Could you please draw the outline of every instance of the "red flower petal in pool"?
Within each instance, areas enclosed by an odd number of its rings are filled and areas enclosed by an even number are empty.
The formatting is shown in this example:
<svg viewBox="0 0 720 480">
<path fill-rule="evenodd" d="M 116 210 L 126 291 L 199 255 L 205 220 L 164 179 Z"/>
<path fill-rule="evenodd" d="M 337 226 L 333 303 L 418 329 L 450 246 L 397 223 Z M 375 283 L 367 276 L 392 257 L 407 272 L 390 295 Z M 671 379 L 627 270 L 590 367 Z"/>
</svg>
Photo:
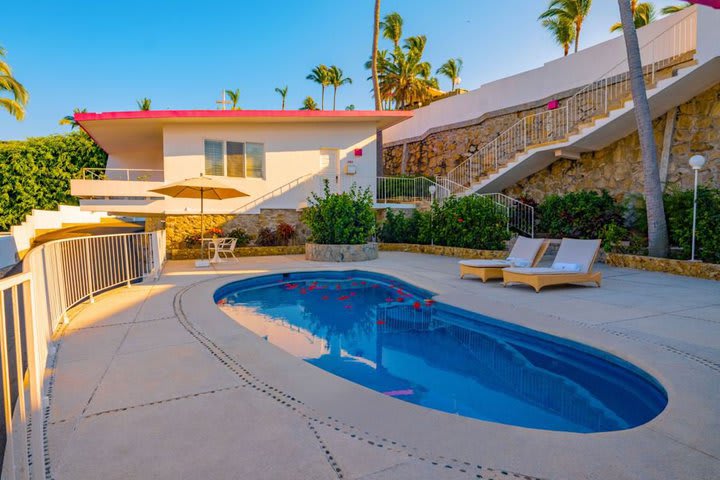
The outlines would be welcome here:
<svg viewBox="0 0 720 480">
<path fill-rule="evenodd" d="M 385 321 L 379 320 L 375 323 L 377 323 L 377 325 L 384 325 L 385 323 Z"/>
<path fill-rule="evenodd" d="M 352 281 L 351 286 L 355 287 L 359 285 L 358 284 L 357 282 L 353 282 Z"/>
<path fill-rule="evenodd" d="M 304 288 L 301 288 L 300 290 L 300 294 L 305 295 L 307 292 L 308 291 Z"/>
<path fill-rule="evenodd" d="M 389 303 L 393 302 L 393 298 L 389 297 L 388 297 L 384 300 L 388 303 Z"/>
<path fill-rule="evenodd" d="M 413 304 L 413 308 L 416 310 L 420 310 L 421 307 L 421 303 L 419 301 L 415 301 Z"/>
<path fill-rule="evenodd" d="M 403 297 L 399 297 L 395 300 L 398 302 L 404 302 L 404 298 Z"/>
<path fill-rule="evenodd" d="M 219 305 L 223 305 L 227 304 L 227 300 L 225 299 L 221 299 L 216 303 Z"/>
<path fill-rule="evenodd" d="M 288 284 L 284 287 L 288 290 L 293 290 L 297 288 L 298 288 L 299 285 L 297 284 Z"/>
<path fill-rule="evenodd" d="M 338 297 L 338 300 L 343 301 L 347 300 L 351 297 L 347 295 L 343 295 L 343 296 Z"/>
<path fill-rule="evenodd" d="M 329 298 L 329 296 L 325 295 L 320 298 L 323 300 L 328 300 Z"/>
<path fill-rule="evenodd" d="M 352 309 L 352 305 L 348 304 L 349 305 L 345 305 L 344 308 L 347 309 Z"/>
<path fill-rule="evenodd" d="M 373 288 L 375 289 L 381 287 L 377 284 L 374 284 L 370 287 Z"/>
<path fill-rule="evenodd" d="M 350 296 L 356 296 L 356 292 L 352 291 L 351 293 L 350 291 Z"/>
<path fill-rule="evenodd" d="M 365 281 L 361 281 L 361 283 L 360 281 L 361 285 L 365 285 L 368 283 Z"/>
<path fill-rule="evenodd" d="M 336 284 L 336 290 L 340 290 L 341 289 L 341 285 L 340 284 Z"/>
<path fill-rule="evenodd" d="M 430 299 L 425 299 L 424 302 L 426 306 L 429 306 L 433 304 L 434 302 L 434 300 Z"/>
</svg>

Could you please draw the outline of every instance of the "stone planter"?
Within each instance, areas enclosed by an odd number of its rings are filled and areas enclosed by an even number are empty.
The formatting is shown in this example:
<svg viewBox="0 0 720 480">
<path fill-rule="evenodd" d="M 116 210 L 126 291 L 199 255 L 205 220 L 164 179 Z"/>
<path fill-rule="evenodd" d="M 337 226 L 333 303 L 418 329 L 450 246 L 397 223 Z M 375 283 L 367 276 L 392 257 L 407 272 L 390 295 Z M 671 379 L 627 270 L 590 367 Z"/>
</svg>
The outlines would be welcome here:
<svg viewBox="0 0 720 480">
<path fill-rule="evenodd" d="M 373 260 L 378 258 L 378 243 L 371 243 L 354 245 L 344 244 L 321 244 L 307 243 L 305 246 L 305 260 L 331 262 L 352 262 Z"/>
</svg>

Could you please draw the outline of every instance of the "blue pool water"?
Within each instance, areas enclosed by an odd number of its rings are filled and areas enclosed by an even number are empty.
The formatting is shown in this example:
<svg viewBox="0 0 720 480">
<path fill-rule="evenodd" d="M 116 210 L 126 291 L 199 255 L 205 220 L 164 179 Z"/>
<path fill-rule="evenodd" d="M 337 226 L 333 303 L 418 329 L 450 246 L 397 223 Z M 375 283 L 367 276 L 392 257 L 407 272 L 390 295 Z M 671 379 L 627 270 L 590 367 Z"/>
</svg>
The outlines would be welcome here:
<svg viewBox="0 0 720 480">
<path fill-rule="evenodd" d="M 310 272 L 262 276 L 229 284 L 216 291 L 215 300 L 221 308 L 243 325 L 270 342 L 326 371 L 398 399 L 446 412 L 489 421 L 540 429 L 576 432 L 595 432 L 627 429 L 647 422 L 660 413 L 667 403 L 666 393 L 657 381 L 636 367 L 614 356 L 587 346 L 432 301 L 432 293 L 390 277 L 362 271 L 344 272 Z"/>
</svg>

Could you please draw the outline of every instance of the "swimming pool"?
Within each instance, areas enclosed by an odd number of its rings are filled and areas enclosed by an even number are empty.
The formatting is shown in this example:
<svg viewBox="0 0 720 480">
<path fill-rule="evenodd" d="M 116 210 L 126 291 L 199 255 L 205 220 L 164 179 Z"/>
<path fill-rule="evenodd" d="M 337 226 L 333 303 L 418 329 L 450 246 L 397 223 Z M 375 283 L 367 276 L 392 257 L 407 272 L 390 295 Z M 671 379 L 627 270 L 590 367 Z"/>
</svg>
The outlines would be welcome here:
<svg viewBox="0 0 720 480">
<path fill-rule="evenodd" d="M 292 354 L 326 371 L 397 399 L 450 413 L 488 421 L 539 429 L 585 433 L 622 430 L 646 423 L 660 413 L 667 405 L 667 396 L 660 383 L 637 367 L 610 354 L 587 346 L 433 301 L 433 293 L 388 276 L 362 271 L 329 272 L 321 271 L 270 275 L 234 282 L 217 289 L 214 300 L 225 312 L 253 332 Z"/>
</svg>

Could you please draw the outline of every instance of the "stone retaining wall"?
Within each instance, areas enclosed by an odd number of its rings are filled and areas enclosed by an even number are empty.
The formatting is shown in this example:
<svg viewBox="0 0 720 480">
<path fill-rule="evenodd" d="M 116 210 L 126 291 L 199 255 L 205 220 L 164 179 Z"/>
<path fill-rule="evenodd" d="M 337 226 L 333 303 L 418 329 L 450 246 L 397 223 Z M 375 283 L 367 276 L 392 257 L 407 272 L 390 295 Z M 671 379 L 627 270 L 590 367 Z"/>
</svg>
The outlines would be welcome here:
<svg viewBox="0 0 720 480">
<path fill-rule="evenodd" d="M 606 263 L 610 266 L 638 269 L 642 270 L 667 273 L 698 278 L 720 281 L 720 264 L 715 264 L 700 262 L 693 262 L 686 260 L 680 260 L 659 258 L 643 256 L 612 253 L 606 254 Z"/>
<path fill-rule="evenodd" d="M 258 246 L 238 247 L 233 251 L 237 257 L 273 256 L 278 255 L 297 255 L 302 254 L 306 251 L 304 245 L 292 245 L 290 246 L 278 246 L 264 247 Z M 167 248 L 168 259 L 175 260 L 192 259 L 196 259 L 200 258 L 200 248 L 195 248 L 190 249 L 186 248 L 177 248 L 173 249 Z M 207 257 L 207 252 L 204 253 Z"/>
<path fill-rule="evenodd" d="M 321 244 L 307 243 L 305 246 L 305 260 L 331 262 L 352 262 L 373 260 L 378 258 L 378 243 L 372 243 L 353 245 L 345 244 L 339 245 Z"/>
<path fill-rule="evenodd" d="M 379 246 L 380 251 L 386 251 L 405 252 L 427 254 L 447 256 L 462 258 L 481 259 L 498 259 L 505 258 L 509 252 L 502 250 L 479 250 L 466 248 L 431 245 L 410 244 L 398 243 L 381 243 Z"/>
</svg>

